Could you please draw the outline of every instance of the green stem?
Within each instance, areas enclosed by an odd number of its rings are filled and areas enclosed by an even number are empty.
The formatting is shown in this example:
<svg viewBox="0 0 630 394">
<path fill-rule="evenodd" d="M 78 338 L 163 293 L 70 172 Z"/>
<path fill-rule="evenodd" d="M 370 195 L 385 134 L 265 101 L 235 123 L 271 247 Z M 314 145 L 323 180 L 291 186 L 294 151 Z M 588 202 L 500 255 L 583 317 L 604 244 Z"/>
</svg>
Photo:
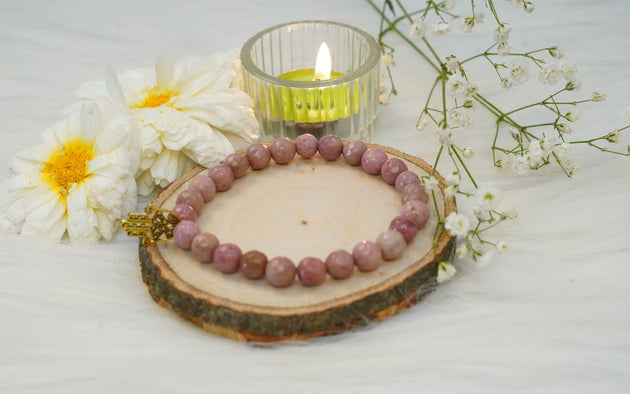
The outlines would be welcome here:
<svg viewBox="0 0 630 394">
<path fill-rule="evenodd" d="M 434 163 L 431 175 L 434 176 L 436 172 L 437 165 L 439 161 L 441 155 L 443 151 L 443 145 L 440 145 L 440 149 L 439 150 L 436 158 Z"/>
<path fill-rule="evenodd" d="M 453 153 L 457 158 L 458 160 L 462 165 L 464 169 L 475 188 L 478 188 L 478 186 L 474 179 L 472 175 L 469 171 L 463 160 L 455 149 L 453 149 Z"/>
<path fill-rule="evenodd" d="M 410 23 L 413 23 L 413 20 L 410 15 L 402 4 L 400 0 L 396 0 L 397 5 L 399 6 L 403 13 L 406 18 L 408 19 Z"/>
<path fill-rule="evenodd" d="M 492 0 L 486 0 L 486 2 L 492 13 L 498 25 L 502 25 L 495 8 Z"/>
<path fill-rule="evenodd" d="M 380 10 L 374 3 L 372 0 L 366 0 L 381 16 L 389 25 L 391 29 L 389 30 L 394 32 L 402 38 L 406 42 L 422 57 L 428 62 L 431 67 L 433 67 L 436 72 L 441 73 L 440 67 L 434 64 L 432 60 L 423 52 L 404 34 L 398 30 L 384 14 Z"/>
</svg>

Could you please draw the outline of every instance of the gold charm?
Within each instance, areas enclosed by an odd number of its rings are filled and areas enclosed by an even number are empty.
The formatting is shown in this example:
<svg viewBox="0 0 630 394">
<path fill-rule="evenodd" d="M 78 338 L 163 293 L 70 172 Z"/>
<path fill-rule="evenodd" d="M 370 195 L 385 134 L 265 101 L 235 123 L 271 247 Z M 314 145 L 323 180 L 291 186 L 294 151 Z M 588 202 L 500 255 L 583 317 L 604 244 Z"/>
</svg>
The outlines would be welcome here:
<svg viewBox="0 0 630 394">
<path fill-rule="evenodd" d="M 173 237 L 174 227 L 180 222 L 180 218 L 175 214 L 168 210 L 156 208 L 149 204 L 145 210 L 147 212 L 130 212 L 126 220 L 122 220 L 121 226 L 125 231 L 128 236 L 142 238 L 145 245 L 168 240 Z"/>
</svg>

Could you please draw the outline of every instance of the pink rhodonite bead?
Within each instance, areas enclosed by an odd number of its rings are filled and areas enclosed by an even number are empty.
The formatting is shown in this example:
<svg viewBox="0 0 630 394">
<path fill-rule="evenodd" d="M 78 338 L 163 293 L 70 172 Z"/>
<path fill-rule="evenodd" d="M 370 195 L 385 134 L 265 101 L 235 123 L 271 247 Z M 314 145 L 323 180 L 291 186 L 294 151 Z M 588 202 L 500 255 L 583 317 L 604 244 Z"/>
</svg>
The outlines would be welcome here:
<svg viewBox="0 0 630 394">
<path fill-rule="evenodd" d="M 247 156 L 250 166 L 253 170 L 260 170 L 267 167 L 271 159 L 271 155 L 268 149 L 263 145 L 258 143 L 249 146 L 246 151 Z"/>
<path fill-rule="evenodd" d="M 253 279 L 258 279 L 262 278 L 265 274 L 265 270 L 268 263 L 267 257 L 261 252 L 254 250 L 246 253 L 242 255 L 239 263 L 240 267 L 240 271 L 248 278 Z"/>
<path fill-rule="evenodd" d="M 354 268 L 354 260 L 351 254 L 344 250 L 338 250 L 329 254 L 325 262 L 327 270 L 331 277 L 335 279 L 344 279 L 348 278 L 353 274 Z"/>
<path fill-rule="evenodd" d="M 224 162 L 232 171 L 236 180 L 245 176 L 249 167 L 249 163 L 248 158 L 244 155 L 240 153 L 232 153 L 226 157 Z"/>
<path fill-rule="evenodd" d="M 414 183 L 412 183 L 403 187 L 400 193 L 402 202 L 405 203 L 411 200 L 419 200 L 427 204 L 429 197 L 422 185 Z"/>
<path fill-rule="evenodd" d="M 172 212 L 176 214 L 181 220 L 187 220 L 191 221 L 196 222 L 197 218 L 197 214 L 193 208 L 190 205 L 186 204 L 178 204 L 173 207 Z"/>
<path fill-rule="evenodd" d="M 321 156 L 327 160 L 332 161 L 337 160 L 340 156 L 342 152 L 343 148 L 343 143 L 340 137 L 333 135 L 324 135 L 320 140 L 318 144 L 318 149 Z"/>
<path fill-rule="evenodd" d="M 234 179 L 234 175 L 231 169 L 225 164 L 221 164 L 211 168 L 208 172 L 208 176 L 214 181 L 216 187 L 216 191 L 222 192 L 228 190 L 231 186 Z"/>
<path fill-rule="evenodd" d="M 192 207 L 198 215 L 200 213 L 203 207 L 204 203 L 203 198 L 199 192 L 193 190 L 187 189 L 179 194 L 176 200 L 176 204 L 186 204 Z"/>
<path fill-rule="evenodd" d="M 362 241 L 355 245 L 352 253 L 355 264 L 360 271 L 367 272 L 376 270 L 380 264 L 382 252 L 380 246 L 376 243 L 372 241 Z"/>
<path fill-rule="evenodd" d="M 309 159 L 317 153 L 318 147 L 318 142 L 315 136 L 311 134 L 303 134 L 298 136 L 295 142 L 296 150 L 298 155 L 305 159 Z"/>
<path fill-rule="evenodd" d="M 391 185 L 394 185 L 396 179 L 399 174 L 403 172 L 408 170 L 407 166 L 401 159 L 397 158 L 388 158 L 384 163 L 381 168 L 381 175 L 385 182 Z"/>
<path fill-rule="evenodd" d="M 367 149 L 367 145 L 363 141 L 359 140 L 353 140 L 345 143 L 343 150 L 343 155 L 346 162 L 352 166 L 356 166 L 361 164 L 361 158 L 363 154 Z"/>
<path fill-rule="evenodd" d="M 188 189 L 196 191 L 202 196 L 204 202 L 209 202 L 214 198 L 216 191 L 216 187 L 213 180 L 206 176 L 196 176 L 190 183 Z"/>
<path fill-rule="evenodd" d="M 282 137 L 278 137 L 271 142 L 269 149 L 271 156 L 276 163 L 281 164 L 288 164 L 293 158 L 295 156 L 296 150 L 294 142 L 287 138 Z"/>
<path fill-rule="evenodd" d="M 395 217 L 390 224 L 390 229 L 400 232 L 407 243 L 411 242 L 416 235 L 418 230 L 414 223 L 400 216 Z"/>
<path fill-rule="evenodd" d="M 296 269 L 291 260 L 282 256 L 273 258 L 268 262 L 265 273 L 265 277 L 269 283 L 276 287 L 285 287 L 289 286 L 293 283 L 296 273 Z"/>
<path fill-rule="evenodd" d="M 313 257 L 307 257 L 301 260 L 297 268 L 297 272 L 298 278 L 304 286 L 315 286 L 319 285 L 324 282 L 326 275 L 326 267 L 325 263 L 321 260 L 317 258 Z"/>
<path fill-rule="evenodd" d="M 233 273 L 238 271 L 239 267 L 239 262 L 242 255 L 240 248 L 236 245 L 232 243 L 228 243 L 224 244 L 220 244 L 215 250 L 213 254 L 213 261 L 216 268 L 220 271 L 226 273 Z"/>
<path fill-rule="evenodd" d="M 203 263 L 208 263 L 212 261 L 214 252 L 218 246 L 219 242 L 217 238 L 213 234 L 207 233 L 199 233 L 193 240 L 191 246 L 191 254 L 199 261 Z"/>
<path fill-rule="evenodd" d="M 379 175 L 382 166 L 387 159 L 387 154 L 382 150 L 378 148 L 368 148 L 364 153 L 361 158 L 361 163 L 363 170 L 372 175 Z"/>
<path fill-rule="evenodd" d="M 428 205 L 419 200 L 410 200 L 404 204 L 401 213 L 401 217 L 414 223 L 417 227 L 419 229 L 423 228 L 426 224 L 430 215 Z"/>
<path fill-rule="evenodd" d="M 174 229 L 173 238 L 179 247 L 185 250 L 190 250 L 193 239 L 202 232 L 199 227 L 196 223 L 192 221 L 185 220 L 180 222 L 176 225 Z"/>
<path fill-rule="evenodd" d="M 402 172 L 396 177 L 395 184 L 396 190 L 400 193 L 405 186 L 412 183 L 421 185 L 421 181 L 419 177 L 416 173 L 407 170 Z"/>
<path fill-rule="evenodd" d="M 406 242 L 401 233 L 397 231 L 393 230 L 387 230 L 380 234 L 377 239 L 377 242 L 381 248 L 382 254 L 384 260 L 395 260 L 401 257 L 406 247 Z"/>
</svg>

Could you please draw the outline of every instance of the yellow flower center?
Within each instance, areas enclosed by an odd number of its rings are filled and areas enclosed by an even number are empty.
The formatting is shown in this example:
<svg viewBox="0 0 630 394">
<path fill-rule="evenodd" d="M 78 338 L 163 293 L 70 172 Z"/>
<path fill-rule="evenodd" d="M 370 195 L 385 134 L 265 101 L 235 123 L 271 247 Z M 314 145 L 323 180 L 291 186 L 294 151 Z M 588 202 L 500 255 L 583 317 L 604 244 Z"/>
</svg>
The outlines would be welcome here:
<svg viewBox="0 0 630 394">
<path fill-rule="evenodd" d="M 48 181 L 55 186 L 59 188 L 61 193 L 65 196 L 74 184 L 78 184 L 85 180 L 87 173 L 87 164 L 95 155 L 92 146 L 80 141 L 67 143 L 61 150 L 56 150 L 52 155 L 48 161 L 42 172 L 47 175 Z"/>
<path fill-rule="evenodd" d="M 176 95 L 174 91 L 168 90 L 162 90 L 155 87 L 148 91 L 147 95 L 142 103 L 136 106 L 136 108 L 152 108 L 160 106 L 168 102 L 172 97 Z"/>
</svg>

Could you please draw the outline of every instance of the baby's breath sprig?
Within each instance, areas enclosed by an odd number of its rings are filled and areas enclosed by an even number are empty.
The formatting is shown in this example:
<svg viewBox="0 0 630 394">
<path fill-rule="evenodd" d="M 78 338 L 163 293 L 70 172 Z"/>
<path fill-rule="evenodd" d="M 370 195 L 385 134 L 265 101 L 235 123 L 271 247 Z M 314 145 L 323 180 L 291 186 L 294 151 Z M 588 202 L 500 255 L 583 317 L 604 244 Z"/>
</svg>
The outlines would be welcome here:
<svg viewBox="0 0 630 394">
<path fill-rule="evenodd" d="M 470 15 L 462 17 L 454 12 L 455 0 L 426 1 L 423 8 L 408 11 L 400 0 L 384 0 L 380 8 L 373 0 L 365 0 L 382 16 L 378 38 L 391 89 L 381 101 L 388 102 L 390 95 L 397 95 L 391 70 L 394 65 L 395 48 L 385 40 L 392 34 L 397 35 L 436 72 L 416 124 L 418 131 L 434 129 L 437 137 L 437 151 L 433 167 L 435 172 L 443 166 L 443 162 L 447 157 L 456 171 L 446 178 L 445 196 L 473 201 L 472 212 L 463 212 L 462 208 L 445 218 L 439 217 L 440 229 L 445 229 L 458 238 L 457 257 L 472 256 L 473 261 L 488 262 L 493 250 L 505 251 L 507 245 L 502 241 L 490 241 L 485 234 L 504 221 L 516 217 L 516 211 L 500 211 L 498 204 L 498 191 L 477 181 L 467 163 L 474 153 L 471 147 L 460 146 L 456 141 L 459 130 L 470 128 L 473 122 L 472 113 L 476 107 L 482 107 L 495 116 L 496 127 L 491 138 L 492 161 L 499 168 L 511 167 L 520 174 L 556 163 L 569 178 L 578 175 L 581 167 L 568 157 L 572 145 L 583 144 L 607 153 L 630 156 L 630 146 L 620 150 L 611 148 L 610 144 L 622 142 L 622 133 L 630 127 L 630 106 L 624 115 L 629 124 L 591 139 L 571 140 L 573 125 L 580 116 L 579 106 L 585 103 L 605 101 L 606 96 L 600 92 L 594 92 L 588 97 L 577 99 L 571 97 L 581 86 L 575 65 L 564 60 L 564 51 L 556 45 L 523 52 L 513 51 L 509 42 L 512 29 L 510 24 L 502 19 L 496 7 L 496 0 L 470 0 Z M 532 103 L 509 109 L 503 108 L 481 93 L 479 87 L 469 79 L 479 63 L 490 65 L 503 89 L 510 90 L 527 82 L 532 74 L 537 73 L 540 84 L 553 86 L 561 83 L 562 87 Z M 462 30 L 469 34 L 475 26 L 484 22 L 485 14 L 479 11 L 483 6 L 489 11 L 496 26 L 491 44 L 482 52 L 461 60 L 455 55 L 441 56 L 429 40 L 428 35 L 442 36 L 451 33 L 451 25 L 458 20 Z M 448 262 L 440 262 L 438 280 L 447 279 L 455 273 L 455 268 Z M 427 190 L 435 190 L 438 184 L 434 173 L 422 180 Z M 521 7 L 528 13 L 535 11 L 531 1 L 511 0 L 512 4 Z M 471 204 L 458 204 L 461 208 Z"/>
</svg>

